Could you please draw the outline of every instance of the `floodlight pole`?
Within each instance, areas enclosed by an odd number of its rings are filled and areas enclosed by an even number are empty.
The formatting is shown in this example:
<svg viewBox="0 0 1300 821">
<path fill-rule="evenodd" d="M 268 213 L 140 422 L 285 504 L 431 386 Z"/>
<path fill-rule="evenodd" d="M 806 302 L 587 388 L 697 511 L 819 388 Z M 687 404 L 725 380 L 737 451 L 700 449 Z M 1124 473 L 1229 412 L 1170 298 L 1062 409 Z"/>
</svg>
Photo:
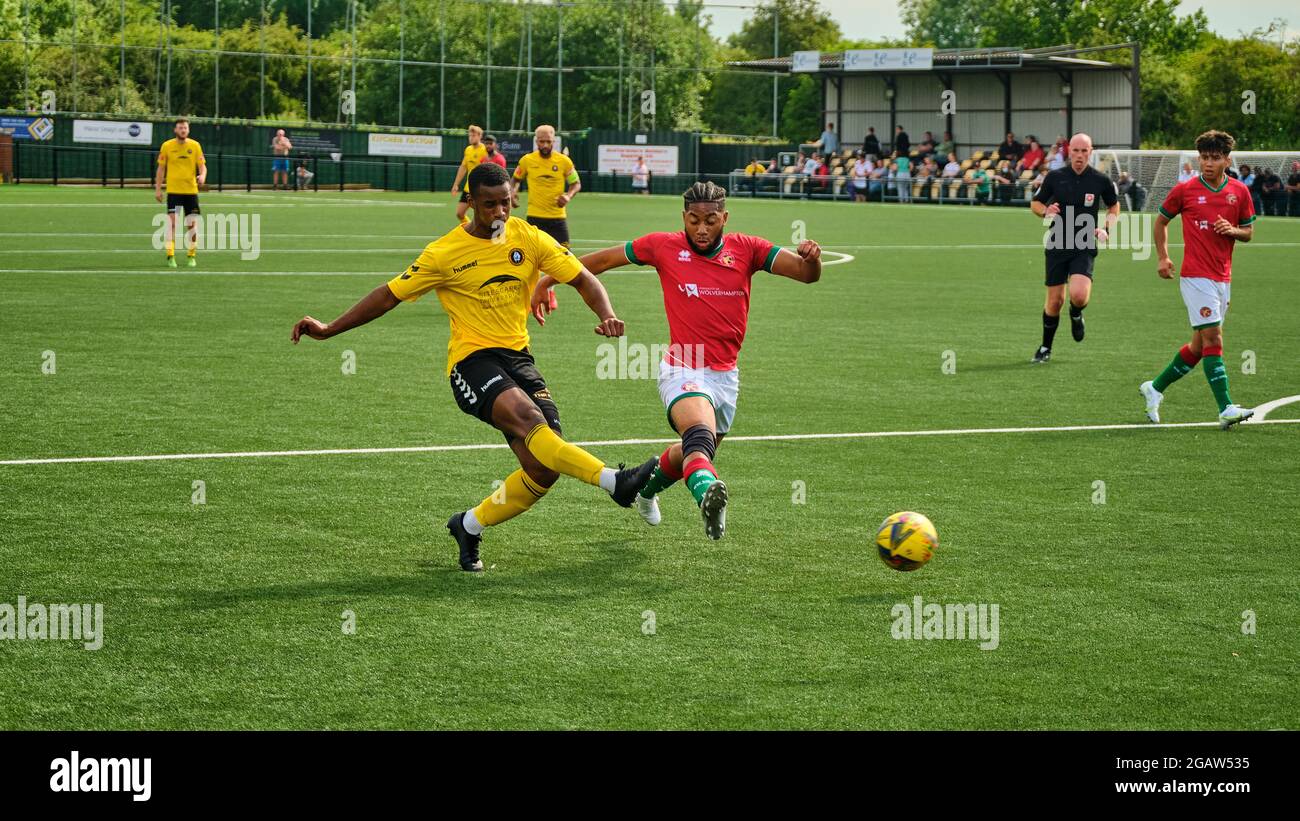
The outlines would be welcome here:
<svg viewBox="0 0 1300 821">
<path fill-rule="evenodd" d="M 307 113 L 307 119 L 310 123 L 312 116 L 312 6 L 315 0 L 307 0 L 307 46 L 306 50 L 307 70 L 307 86 L 306 91 Z"/>
<path fill-rule="evenodd" d="M 220 38 L 220 10 L 221 0 L 214 0 L 214 26 L 215 50 L 214 57 L 214 116 L 220 118 L 220 53 L 221 49 Z"/>
<path fill-rule="evenodd" d="M 772 106 L 772 137 L 778 136 L 778 105 L 779 83 L 779 74 L 773 71 Z M 774 32 L 774 58 L 780 58 L 779 43 L 779 5 L 773 3 Z"/>
<path fill-rule="evenodd" d="M 404 120 L 404 66 L 405 62 L 404 53 L 404 35 L 405 23 L 404 0 L 399 0 L 399 104 L 398 127 L 402 128 Z"/>
<path fill-rule="evenodd" d="M 119 66 L 119 112 L 125 111 L 125 0 L 121 0 L 120 5 L 120 43 Z"/>
</svg>

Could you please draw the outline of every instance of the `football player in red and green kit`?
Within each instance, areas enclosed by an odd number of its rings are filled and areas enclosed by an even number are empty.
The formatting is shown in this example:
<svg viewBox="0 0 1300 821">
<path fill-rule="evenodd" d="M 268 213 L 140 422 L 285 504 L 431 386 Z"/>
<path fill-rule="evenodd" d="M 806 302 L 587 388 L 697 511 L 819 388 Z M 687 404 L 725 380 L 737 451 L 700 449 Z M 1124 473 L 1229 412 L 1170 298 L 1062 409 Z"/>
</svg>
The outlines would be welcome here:
<svg viewBox="0 0 1300 821">
<path fill-rule="evenodd" d="M 723 234 L 729 215 L 725 208 L 726 190 L 711 182 L 697 182 L 684 192 L 684 231 L 652 233 L 626 243 L 585 255 L 580 261 L 593 275 L 632 263 L 656 268 L 660 279 L 670 332 L 670 346 L 659 366 L 658 387 L 670 424 L 682 439 L 665 450 L 648 484 L 639 493 L 636 507 L 649 524 L 657 525 L 661 519 L 655 495 L 682 478 L 700 507 L 707 537 L 717 540 L 724 536 L 727 487 L 719 478 L 712 462 L 718 445 L 734 420 L 739 385 L 738 356 L 746 333 L 752 274 L 761 270 L 806 283 L 816 282 L 821 276 L 821 249 L 815 241 L 803 240 L 795 252 L 777 247 L 761 237 L 735 233 Z M 533 291 L 532 309 L 540 324 L 549 312 L 546 292 L 552 283 L 544 276 Z"/>
<path fill-rule="evenodd" d="M 1253 236 L 1254 212 L 1250 190 L 1243 183 L 1226 175 L 1235 141 L 1231 135 L 1211 129 L 1195 140 L 1202 173 L 1173 187 L 1161 206 L 1153 228 L 1160 277 L 1173 278 L 1173 263 L 1167 251 L 1167 225 L 1174 217 L 1182 215 L 1185 251 L 1181 267 L 1180 288 L 1192 329 L 1191 339 L 1156 378 L 1138 387 L 1145 400 L 1148 419 L 1159 423 L 1159 407 L 1168 386 L 1191 371 L 1200 361 L 1219 408 L 1219 424 L 1224 430 L 1251 417 L 1254 411 L 1235 405 L 1230 398 L 1227 372 L 1223 362 L 1222 324 L 1229 306 L 1232 256 L 1235 241 L 1249 242 Z"/>
</svg>

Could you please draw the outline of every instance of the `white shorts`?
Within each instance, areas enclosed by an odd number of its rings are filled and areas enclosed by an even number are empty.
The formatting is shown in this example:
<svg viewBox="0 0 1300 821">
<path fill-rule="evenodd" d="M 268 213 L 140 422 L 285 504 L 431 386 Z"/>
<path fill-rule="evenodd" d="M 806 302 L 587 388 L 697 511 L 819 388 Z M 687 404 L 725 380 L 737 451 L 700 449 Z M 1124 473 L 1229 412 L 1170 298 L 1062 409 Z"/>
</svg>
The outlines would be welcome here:
<svg viewBox="0 0 1300 821">
<path fill-rule="evenodd" d="M 1180 291 L 1187 310 L 1190 323 L 1194 329 L 1223 324 L 1230 301 L 1230 283 L 1218 281 L 1203 277 L 1180 277 Z"/>
<path fill-rule="evenodd" d="M 715 429 L 718 434 L 728 433 L 735 416 L 739 384 L 739 373 L 737 367 L 727 371 L 687 368 L 671 364 L 661 359 L 658 380 L 658 388 L 665 407 L 669 412 L 669 421 L 671 426 L 671 408 L 677 400 L 690 395 L 705 396 L 715 409 Z"/>
</svg>

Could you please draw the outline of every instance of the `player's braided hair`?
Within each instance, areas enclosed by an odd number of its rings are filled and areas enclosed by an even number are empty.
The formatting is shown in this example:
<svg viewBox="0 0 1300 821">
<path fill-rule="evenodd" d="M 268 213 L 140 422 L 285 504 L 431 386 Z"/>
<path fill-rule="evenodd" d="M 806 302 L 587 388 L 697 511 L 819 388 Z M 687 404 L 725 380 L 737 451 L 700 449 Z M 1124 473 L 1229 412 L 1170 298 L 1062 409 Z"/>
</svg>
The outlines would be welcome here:
<svg viewBox="0 0 1300 821">
<path fill-rule="evenodd" d="M 1195 142 L 1195 147 L 1199 153 L 1220 154 L 1227 157 L 1235 147 L 1235 140 L 1233 136 L 1225 132 L 1216 130 L 1210 130 L 1198 136 Z"/>
<path fill-rule="evenodd" d="M 509 184 L 510 178 L 505 169 L 495 163 L 485 162 L 476 166 L 470 173 L 468 177 L 468 186 L 470 195 L 474 196 L 477 189 L 483 186 L 495 186 Z"/>
<path fill-rule="evenodd" d="M 706 202 L 717 203 L 720 209 L 725 207 L 725 201 L 727 192 L 725 188 L 710 181 L 696 181 L 683 194 L 685 205 L 688 209 L 693 202 Z"/>
</svg>

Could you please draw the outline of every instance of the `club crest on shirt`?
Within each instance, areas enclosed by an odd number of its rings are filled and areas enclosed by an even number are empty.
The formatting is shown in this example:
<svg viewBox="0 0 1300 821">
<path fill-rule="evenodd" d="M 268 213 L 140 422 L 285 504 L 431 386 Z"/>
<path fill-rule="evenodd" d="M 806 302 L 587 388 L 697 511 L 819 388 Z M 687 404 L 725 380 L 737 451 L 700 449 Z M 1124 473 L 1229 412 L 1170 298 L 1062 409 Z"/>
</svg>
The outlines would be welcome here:
<svg viewBox="0 0 1300 821">
<path fill-rule="evenodd" d="M 1237 196 L 1230 192 L 1227 196 L 1227 202 L 1230 204 L 1235 204 L 1237 201 Z"/>
<path fill-rule="evenodd" d="M 509 259 L 512 264 L 517 266 L 522 264 L 524 257 L 523 249 L 515 248 L 509 252 Z"/>
<path fill-rule="evenodd" d="M 1084 199 L 1084 203 L 1085 207 L 1090 207 L 1094 204 L 1095 198 L 1095 194 L 1091 193 L 1086 193 Z"/>
<path fill-rule="evenodd" d="M 726 252 L 720 257 L 722 264 L 723 264 L 729 267 L 734 264 L 734 256 L 730 252 Z"/>
</svg>

